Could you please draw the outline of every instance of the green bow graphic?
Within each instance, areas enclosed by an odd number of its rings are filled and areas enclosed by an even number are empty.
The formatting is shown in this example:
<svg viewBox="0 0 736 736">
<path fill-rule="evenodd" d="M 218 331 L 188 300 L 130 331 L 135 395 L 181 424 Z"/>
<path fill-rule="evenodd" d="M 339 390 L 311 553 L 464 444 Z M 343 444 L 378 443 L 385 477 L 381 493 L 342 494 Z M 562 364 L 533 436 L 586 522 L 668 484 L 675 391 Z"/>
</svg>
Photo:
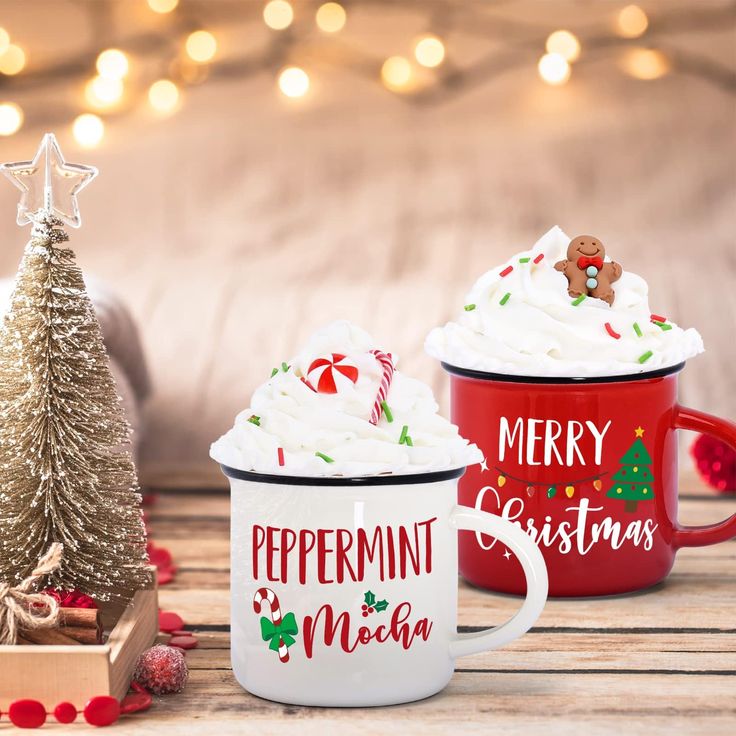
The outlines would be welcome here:
<svg viewBox="0 0 736 736">
<path fill-rule="evenodd" d="M 283 617 L 281 624 L 276 625 L 268 618 L 264 616 L 260 618 L 262 640 L 266 641 L 270 641 L 269 650 L 278 651 L 279 647 L 279 639 L 281 639 L 287 648 L 295 643 L 294 637 L 298 632 L 298 626 L 294 614 L 290 612 Z"/>
</svg>

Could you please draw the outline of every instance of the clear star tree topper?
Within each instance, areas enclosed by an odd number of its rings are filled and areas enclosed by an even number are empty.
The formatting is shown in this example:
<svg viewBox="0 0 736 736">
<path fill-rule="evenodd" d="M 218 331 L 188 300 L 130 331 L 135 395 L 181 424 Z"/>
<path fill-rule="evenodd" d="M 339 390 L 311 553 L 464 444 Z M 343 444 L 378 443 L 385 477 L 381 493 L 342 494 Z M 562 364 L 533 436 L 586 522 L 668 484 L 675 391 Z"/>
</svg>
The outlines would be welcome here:
<svg viewBox="0 0 736 736">
<path fill-rule="evenodd" d="M 150 580 L 137 476 L 130 452 L 130 432 L 115 385 L 99 325 L 73 252 L 63 245 L 68 239 L 62 225 L 80 226 L 77 195 L 98 172 L 92 167 L 66 163 L 53 134 L 45 135 L 34 160 L 3 165 L 0 169 L 22 192 L 17 222 L 33 224 L 0 336 L 0 581 L 12 582 L 25 578 L 54 541 L 63 544 L 62 564 L 41 583 L 59 590 L 77 590 L 101 600 L 127 599 Z"/>
<path fill-rule="evenodd" d="M 22 193 L 18 206 L 17 223 L 23 225 L 51 215 L 65 224 L 77 228 L 82 225 L 76 196 L 99 173 L 96 168 L 84 165 L 67 163 L 64 159 L 55 137 L 52 133 L 46 133 L 33 160 L 3 164 L 0 168 L 2 172 Z"/>
</svg>

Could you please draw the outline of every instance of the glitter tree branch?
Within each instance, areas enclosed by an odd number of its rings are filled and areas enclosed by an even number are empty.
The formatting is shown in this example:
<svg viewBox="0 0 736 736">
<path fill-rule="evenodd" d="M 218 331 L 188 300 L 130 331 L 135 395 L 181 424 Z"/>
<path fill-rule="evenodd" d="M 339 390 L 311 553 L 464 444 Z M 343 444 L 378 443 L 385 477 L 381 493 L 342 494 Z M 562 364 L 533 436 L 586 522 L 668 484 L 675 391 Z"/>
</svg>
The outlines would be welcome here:
<svg viewBox="0 0 736 736">
<path fill-rule="evenodd" d="M 43 584 L 66 590 L 76 589 L 101 600 L 126 600 L 149 579 L 137 477 L 129 448 L 130 432 L 114 382 L 99 325 L 73 252 L 62 244 L 68 239 L 60 220 L 43 211 L 36 217 L 30 242 L 26 246 L 0 340 L 0 579 L 10 582 L 24 579 L 53 542 L 63 543 L 65 553 L 59 569 L 49 575 Z"/>
</svg>

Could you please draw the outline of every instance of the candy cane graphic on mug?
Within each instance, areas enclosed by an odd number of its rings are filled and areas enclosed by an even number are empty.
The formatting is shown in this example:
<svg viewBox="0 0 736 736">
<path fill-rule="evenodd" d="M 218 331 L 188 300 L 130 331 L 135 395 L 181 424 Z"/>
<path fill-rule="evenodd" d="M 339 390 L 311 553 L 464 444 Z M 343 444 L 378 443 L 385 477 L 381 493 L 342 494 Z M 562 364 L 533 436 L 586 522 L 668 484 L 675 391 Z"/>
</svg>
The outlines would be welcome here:
<svg viewBox="0 0 736 736">
<path fill-rule="evenodd" d="M 274 591 L 265 587 L 261 587 L 255 592 L 253 600 L 253 607 L 256 614 L 261 613 L 262 605 L 264 601 L 268 602 L 270 610 L 271 636 L 278 635 L 278 655 L 281 662 L 285 663 L 289 661 L 288 647 L 284 640 L 283 635 L 278 631 L 282 624 L 282 618 L 279 600 Z"/>
<path fill-rule="evenodd" d="M 394 364 L 391 354 L 378 350 L 370 350 L 371 353 L 381 365 L 383 371 L 381 380 L 370 418 L 370 423 L 376 425 L 378 422 L 383 412 L 383 406 L 386 400 L 393 376 L 394 370 Z"/>
</svg>

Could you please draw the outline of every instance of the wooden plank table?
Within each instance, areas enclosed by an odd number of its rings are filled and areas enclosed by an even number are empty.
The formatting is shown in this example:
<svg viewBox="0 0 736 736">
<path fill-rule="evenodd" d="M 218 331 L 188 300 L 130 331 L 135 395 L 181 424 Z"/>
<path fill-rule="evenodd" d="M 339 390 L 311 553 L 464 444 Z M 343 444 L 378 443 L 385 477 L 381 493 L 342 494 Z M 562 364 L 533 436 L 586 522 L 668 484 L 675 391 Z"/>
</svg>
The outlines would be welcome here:
<svg viewBox="0 0 736 736">
<path fill-rule="evenodd" d="M 302 708 L 264 701 L 242 690 L 231 673 L 229 655 L 229 497 L 224 489 L 205 491 L 181 489 L 160 491 L 148 514 L 155 543 L 169 547 L 180 569 L 175 582 L 160 590 L 161 607 L 179 612 L 201 640 L 199 648 L 187 654 L 192 676 L 183 694 L 157 698 L 151 711 L 125 719 L 116 728 L 117 733 L 196 734 L 274 733 L 324 734 L 335 728 L 341 734 L 442 734 L 446 733 L 561 734 L 736 734 L 736 540 L 708 548 L 681 550 L 669 580 L 642 594 L 595 600 L 550 600 L 539 622 L 528 635 L 501 650 L 459 659 L 453 680 L 445 691 L 422 702 L 385 708 L 357 709 Z M 518 605 L 518 599 L 481 592 L 461 582 L 459 590 L 459 625 L 464 632 L 501 623 Z M 682 495 L 681 516 L 689 524 L 707 523 L 727 517 L 734 509 L 733 499 L 700 490 Z"/>
</svg>

